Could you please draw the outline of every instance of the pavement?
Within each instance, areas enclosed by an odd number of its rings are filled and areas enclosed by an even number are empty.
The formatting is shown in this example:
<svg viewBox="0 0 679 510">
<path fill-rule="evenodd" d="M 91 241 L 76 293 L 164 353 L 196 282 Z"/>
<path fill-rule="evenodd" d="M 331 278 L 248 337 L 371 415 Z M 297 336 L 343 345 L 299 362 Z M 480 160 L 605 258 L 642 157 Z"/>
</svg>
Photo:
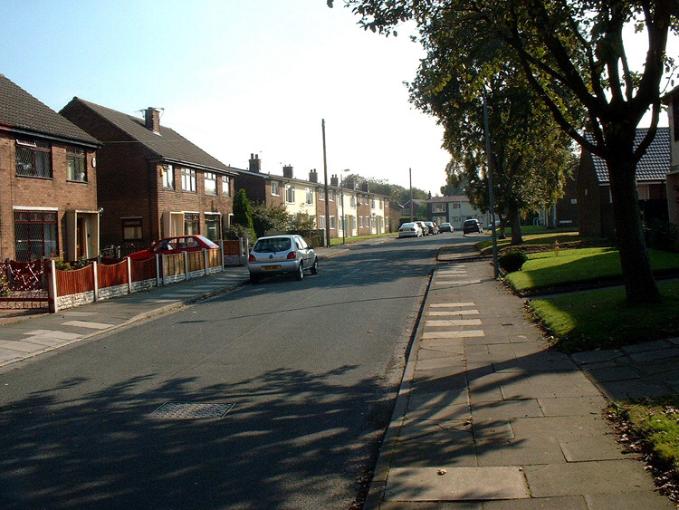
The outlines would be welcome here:
<svg viewBox="0 0 679 510">
<path fill-rule="evenodd" d="M 674 340 L 631 347 L 618 351 L 572 357 L 550 349 L 539 330 L 523 316 L 523 300 L 513 295 L 492 278 L 492 266 L 486 261 L 460 260 L 460 253 L 434 271 L 391 420 L 383 441 L 365 509 L 463 509 L 486 510 L 517 509 L 674 509 L 668 499 L 654 491 L 654 481 L 635 455 L 623 451 L 602 413 L 608 402 L 600 390 L 611 396 L 626 396 L 648 389 L 639 385 L 643 374 L 654 379 L 642 384 L 666 385 L 657 391 L 675 388 L 679 375 L 676 362 L 665 357 L 678 355 Z M 645 371 L 633 364 L 641 362 L 663 364 L 666 376 L 654 378 L 650 364 Z"/>
<path fill-rule="evenodd" d="M 246 266 L 228 267 L 222 272 L 122 297 L 98 302 L 75 308 L 63 310 L 55 314 L 41 313 L 22 315 L 12 311 L 0 319 L 0 369 L 6 368 L 19 362 L 107 333 L 115 331 L 154 317 L 172 312 L 192 303 L 234 290 L 248 281 L 249 277 Z M 320 261 L 344 254 L 349 249 L 341 247 L 316 249 Z"/>
</svg>

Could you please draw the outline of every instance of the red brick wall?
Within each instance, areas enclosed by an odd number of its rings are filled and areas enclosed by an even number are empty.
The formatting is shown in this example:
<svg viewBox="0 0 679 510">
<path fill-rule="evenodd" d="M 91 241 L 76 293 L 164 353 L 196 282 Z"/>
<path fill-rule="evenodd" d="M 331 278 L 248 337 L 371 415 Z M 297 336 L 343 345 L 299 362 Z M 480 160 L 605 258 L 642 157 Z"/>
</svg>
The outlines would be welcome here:
<svg viewBox="0 0 679 510">
<path fill-rule="evenodd" d="M 63 256 L 65 243 L 65 212 L 73 209 L 94 211 L 98 209 L 96 189 L 97 189 L 97 174 L 91 162 L 95 156 L 95 151 L 87 150 L 86 155 L 88 183 L 67 182 L 66 150 L 68 145 L 53 143 L 51 152 L 52 168 L 52 179 L 22 177 L 16 176 L 15 147 L 16 137 L 4 132 L 0 134 L 0 259 L 15 257 L 14 223 L 13 206 L 38 207 L 58 207 L 58 234 L 60 255 Z M 25 139 L 31 137 L 21 136 Z"/>
<path fill-rule="evenodd" d="M 358 232 L 358 236 L 365 235 L 369 235 L 371 232 L 370 225 L 371 209 L 370 200 L 370 196 L 364 193 L 359 192 L 357 195 L 357 214 L 359 217 L 364 216 L 362 228 L 359 220 L 357 220 L 359 225 Z"/>
<path fill-rule="evenodd" d="M 337 225 L 339 227 L 340 217 L 339 207 L 340 197 L 336 190 L 336 195 L 335 200 L 329 200 L 328 211 L 328 216 L 335 216 L 335 228 L 330 228 L 330 238 L 336 238 L 338 235 Z M 324 186 L 320 186 L 317 188 L 316 199 L 316 211 L 317 225 L 319 229 L 325 229 L 325 223 L 319 225 L 319 216 L 326 216 Z M 328 194 L 330 196 L 333 189 L 329 187 Z"/>
</svg>

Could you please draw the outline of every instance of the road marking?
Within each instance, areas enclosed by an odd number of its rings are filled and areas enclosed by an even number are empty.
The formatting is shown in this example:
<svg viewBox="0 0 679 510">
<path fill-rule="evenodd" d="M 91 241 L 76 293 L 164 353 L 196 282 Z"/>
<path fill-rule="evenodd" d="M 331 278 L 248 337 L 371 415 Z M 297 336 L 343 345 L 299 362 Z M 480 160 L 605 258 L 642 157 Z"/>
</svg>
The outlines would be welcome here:
<svg viewBox="0 0 679 510">
<path fill-rule="evenodd" d="M 456 307 L 460 307 L 475 306 L 475 302 L 458 302 L 456 303 L 434 303 L 429 305 L 430 308 L 439 308 Z"/>
<path fill-rule="evenodd" d="M 62 325 L 92 329 L 100 330 L 107 329 L 113 326 L 113 324 L 101 323 L 96 322 L 74 321 L 63 322 Z"/>
<path fill-rule="evenodd" d="M 427 315 L 432 316 L 447 316 L 468 315 L 479 315 L 479 310 L 449 310 L 447 311 L 426 311 Z"/>
<path fill-rule="evenodd" d="M 463 331 L 434 331 L 424 332 L 421 339 L 443 339 L 452 338 L 450 339 L 466 338 L 481 337 L 485 336 L 484 331 L 480 330 L 467 330 Z"/>
<path fill-rule="evenodd" d="M 425 321 L 425 327 L 451 326 L 477 326 L 482 324 L 481 319 L 459 319 L 455 320 L 429 320 Z"/>
<path fill-rule="evenodd" d="M 474 284 L 481 283 L 481 280 L 443 280 L 437 279 L 435 283 L 437 284 L 444 285 L 459 285 Z"/>
</svg>

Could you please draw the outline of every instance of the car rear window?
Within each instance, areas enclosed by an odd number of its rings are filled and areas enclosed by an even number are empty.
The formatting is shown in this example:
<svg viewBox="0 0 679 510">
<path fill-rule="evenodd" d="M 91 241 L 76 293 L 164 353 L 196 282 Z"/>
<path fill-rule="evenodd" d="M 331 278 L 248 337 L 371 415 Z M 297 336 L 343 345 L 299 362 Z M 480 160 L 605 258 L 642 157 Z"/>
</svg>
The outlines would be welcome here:
<svg viewBox="0 0 679 510">
<path fill-rule="evenodd" d="M 273 238 L 269 239 L 262 239 L 258 240 L 253 249 L 256 252 L 275 252 L 286 251 L 290 249 L 291 245 L 290 238 Z"/>
</svg>

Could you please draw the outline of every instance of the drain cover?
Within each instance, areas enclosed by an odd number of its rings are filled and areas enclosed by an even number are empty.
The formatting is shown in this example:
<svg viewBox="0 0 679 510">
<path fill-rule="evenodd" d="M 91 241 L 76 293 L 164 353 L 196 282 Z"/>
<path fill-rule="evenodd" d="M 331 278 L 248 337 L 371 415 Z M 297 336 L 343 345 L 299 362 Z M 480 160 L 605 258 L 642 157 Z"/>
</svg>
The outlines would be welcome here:
<svg viewBox="0 0 679 510">
<path fill-rule="evenodd" d="M 193 403 L 167 402 L 151 413 L 151 417 L 162 419 L 187 419 L 210 418 L 218 418 L 223 416 L 234 407 L 235 403 Z"/>
</svg>

